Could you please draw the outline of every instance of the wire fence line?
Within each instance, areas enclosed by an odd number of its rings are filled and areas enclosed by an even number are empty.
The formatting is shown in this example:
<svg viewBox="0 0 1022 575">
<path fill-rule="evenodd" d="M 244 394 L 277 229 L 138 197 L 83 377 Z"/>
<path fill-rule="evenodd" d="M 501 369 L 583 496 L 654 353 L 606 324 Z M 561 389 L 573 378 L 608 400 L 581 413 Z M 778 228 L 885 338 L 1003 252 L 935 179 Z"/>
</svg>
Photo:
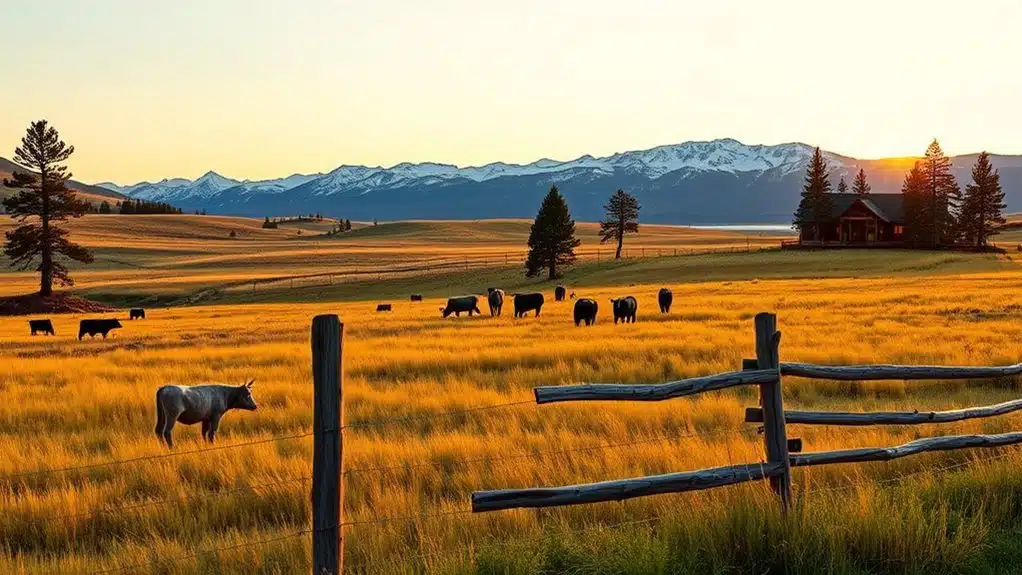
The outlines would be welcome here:
<svg viewBox="0 0 1022 575">
<path fill-rule="evenodd" d="M 342 429 L 361 429 L 378 427 L 400 422 L 405 422 L 420 419 L 429 419 L 459 415 L 504 408 L 524 405 L 528 404 L 535 405 L 535 400 L 532 399 L 499 404 L 474 407 L 434 413 L 413 414 L 413 415 L 382 419 L 359 421 L 349 424 L 342 425 Z"/>
</svg>

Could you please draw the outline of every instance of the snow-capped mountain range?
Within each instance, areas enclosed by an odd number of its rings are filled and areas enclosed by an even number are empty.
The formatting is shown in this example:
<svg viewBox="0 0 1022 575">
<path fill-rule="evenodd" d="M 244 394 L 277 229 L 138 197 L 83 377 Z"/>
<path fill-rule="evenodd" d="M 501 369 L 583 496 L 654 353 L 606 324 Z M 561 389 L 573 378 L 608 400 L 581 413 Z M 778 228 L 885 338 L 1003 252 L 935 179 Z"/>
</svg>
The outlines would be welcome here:
<svg viewBox="0 0 1022 575">
<path fill-rule="evenodd" d="M 194 181 L 178 178 L 125 186 L 102 182 L 100 186 L 141 199 L 169 202 L 186 210 L 203 209 L 213 213 L 261 216 L 316 212 L 357 219 L 367 219 L 532 217 L 548 187 L 556 184 L 566 196 L 576 219 L 597 220 L 602 214 L 602 204 L 611 192 L 621 187 L 638 196 L 643 206 L 643 220 L 648 222 L 677 223 L 787 222 L 798 198 L 802 175 L 814 148 L 806 144 L 746 145 L 732 138 L 661 146 L 597 158 L 587 155 L 568 161 L 542 159 L 523 165 L 498 162 L 481 166 L 465 167 L 436 163 L 400 163 L 389 168 L 343 165 L 325 174 L 294 174 L 284 178 L 260 181 L 234 180 L 211 171 Z M 875 191 L 898 191 L 903 173 L 890 170 L 883 161 L 858 160 L 825 151 L 833 176 L 848 179 L 862 166 L 870 174 Z M 1022 157 L 998 156 L 997 168 L 1022 171 Z"/>
</svg>

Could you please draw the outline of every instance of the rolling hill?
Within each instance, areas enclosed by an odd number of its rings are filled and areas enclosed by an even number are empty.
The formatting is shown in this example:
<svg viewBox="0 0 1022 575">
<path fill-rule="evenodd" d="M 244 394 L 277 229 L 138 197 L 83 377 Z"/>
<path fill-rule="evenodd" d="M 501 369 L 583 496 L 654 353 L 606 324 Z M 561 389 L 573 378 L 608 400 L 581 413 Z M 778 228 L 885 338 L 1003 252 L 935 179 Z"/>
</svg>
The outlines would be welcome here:
<svg viewBox="0 0 1022 575">
<path fill-rule="evenodd" d="M 119 192 L 115 191 L 99 186 L 87 184 L 74 180 L 68 180 L 68 188 L 76 191 L 78 196 L 92 203 L 97 204 L 103 201 L 109 201 L 113 202 L 125 199 L 127 196 Z M 4 178 L 10 178 L 13 172 L 17 171 L 21 172 L 30 171 L 7 159 L 0 157 L 0 184 Z M 7 197 L 14 192 L 10 188 L 0 185 L 0 200 Z M 2 206 L 0 206 L 0 213 L 4 212 Z"/>
</svg>

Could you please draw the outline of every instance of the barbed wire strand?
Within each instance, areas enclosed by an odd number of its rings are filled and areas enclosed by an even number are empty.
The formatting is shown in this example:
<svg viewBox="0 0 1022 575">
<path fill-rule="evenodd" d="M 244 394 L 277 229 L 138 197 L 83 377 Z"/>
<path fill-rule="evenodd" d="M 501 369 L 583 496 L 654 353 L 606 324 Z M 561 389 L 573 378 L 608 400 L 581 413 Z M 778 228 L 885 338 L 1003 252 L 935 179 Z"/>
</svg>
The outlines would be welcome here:
<svg viewBox="0 0 1022 575">
<path fill-rule="evenodd" d="M 219 553 L 249 547 L 267 545 L 310 534 L 312 529 L 306 529 L 273 538 L 245 542 L 225 547 L 214 548 L 186 555 L 171 557 L 161 557 L 149 562 L 143 562 L 92 572 L 96 575 L 103 575 L 128 571 L 149 572 L 154 564 L 177 563 L 183 561 L 196 558 L 205 553 Z"/>
<path fill-rule="evenodd" d="M 534 459 L 546 456 L 552 456 L 591 451 L 596 451 L 684 439 L 716 437 L 732 430 L 728 429 L 705 433 L 692 433 L 675 436 L 665 436 L 651 437 L 633 441 L 611 444 L 593 445 L 576 448 L 556 450 L 543 450 L 531 453 L 525 453 L 502 456 L 490 456 L 468 459 L 455 459 L 439 461 L 433 461 L 400 465 L 353 468 L 344 470 L 343 475 L 398 470 L 413 469 L 427 467 L 439 467 L 451 465 L 466 465 L 524 459 Z"/>
<path fill-rule="evenodd" d="M 173 497 L 137 503 L 115 508 L 106 508 L 93 511 L 67 515 L 58 515 L 27 519 L 26 523 L 36 523 L 49 521 L 77 519 L 113 513 L 132 512 L 142 509 L 175 503 L 187 503 L 200 500 L 217 498 L 244 492 L 272 487 L 297 483 L 311 482 L 311 477 L 298 477 L 272 482 L 248 485 L 190 496 Z"/>
<path fill-rule="evenodd" d="M 464 414 L 497 409 L 528 404 L 536 405 L 535 400 L 518 401 L 449 411 L 434 413 L 413 414 L 413 415 L 375 420 L 358 421 L 353 423 L 342 425 L 342 429 L 358 429 L 376 427 L 382 426 L 398 422 L 407 421 L 418 419 L 430 419 Z"/>
<path fill-rule="evenodd" d="M 53 474 L 85 470 L 165 459 L 181 456 L 214 452 L 287 440 L 301 439 L 312 436 L 314 432 L 309 432 L 285 436 L 275 436 L 270 438 L 197 449 L 185 451 L 174 451 L 162 454 L 143 456 L 134 458 L 95 463 L 86 465 L 51 469 L 43 469 L 0 476 L 0 481 L 5 481 L 39 475 Z"/>
</svg>

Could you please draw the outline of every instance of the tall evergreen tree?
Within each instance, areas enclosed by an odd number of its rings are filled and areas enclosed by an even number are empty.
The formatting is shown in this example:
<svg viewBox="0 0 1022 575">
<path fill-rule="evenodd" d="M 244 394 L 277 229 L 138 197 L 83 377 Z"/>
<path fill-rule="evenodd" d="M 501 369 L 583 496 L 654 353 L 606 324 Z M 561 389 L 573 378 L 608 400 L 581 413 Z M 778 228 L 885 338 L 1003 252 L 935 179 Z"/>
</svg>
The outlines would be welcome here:
<svg viewBox="0 0 1022 575">
<path fill-rule="evenodd" d="M 920 167 L 926 182 L 926 195 L 929 202 L 930 230 L 932 248 L 955 242 L 958 234 L 957 217 L 961 202 L 961 191 L 953 175 L 951 160 L 943 153 L 938 140 L 934 139 L 927 150 Z"/>
<path fill-rule="evenodd" d="M 107 200 L 106 202 L 105 199 L 100 205 L 99 209 L 99 213 L 102 214 L 110 214 L 112 210 L 110 205 Z"/>
<path fill-rule="evenodd" d="M 864 170 L 861 167 L 853 183 L 853 191 L 856 195 L 863 196 L 869 195 L 871 191 L 871 187 L 867 180 Z"/>
<path fill-rule="evenodd" d="M 848 187 L 846 182 L 843 176 L 842 176 L 839 181 L 837 189 L 837 192 L 842 194 L 847 193 Z"/>
<path fill-rule="evenodd" d="M 632 233 L 638 233 L 638 215 L 641 207 L 635 197 L 619 189 L 610 198 L 607 204 L 603 206 L 606 213 L 606 218 L 600 222 L 600 240 L 602 244 L 612 240 L 617 244 L 615 259 L 620 259 L 625 234 Z"/>
<path fill-rule="evenodd" d="M 528 242 L 529 251 L 525 265 L 527 277 L 534 277 L 546 269 L 550 280 L 556 279 L 559 268 L 570 265 L 576 260 L 574 249 L 580 245 L 581 241 L 575 238 L 575 222 L 571 219 L 568 206 L 555 185 L 553 186 L 544 200 L 532 226 Z"/>
<path fill-rule="evenodd" d="M 998 226 L 1005 223 L 1002 213 L 1006 206 L 1004 202 L 1004 193 L 1000 185 L 999 172 L 993 169 L 988 154 L 983 151 L 979 156 L 972 170 L 973 183 L 967 185 L 961 211 L 961 229 L 967 241 L 981 247 L 985 245 L 989 237 L 998 233 Z"/>
<path fill-rule="evenodd" d="M 61 140 L 58 132 L 44 120 L 31 123 L 14 154 L 15 162 L 33 170 L 35 174 L 17 174 L 3 184 L 19 189 L 18 193 L 3 200 L 4 209 L 20 223 L 14 230 L 5 233 L 7 242 L 3 250 L 14 266 L 27 270 L 38 259 L 36 270 L 40 273 L 40 296 L 51 296 L 54 282 L 63 286 L 74 284 L 60 257 L 90 264 L 94 259 L 89 251 L 68 239 L 69 232 L 57 223 L 68 219 L 80 217 L 90 210 L 89 204 L 77 198 L 74 192 L 65 186 L 71 175 L 63 164 L 74 153 L 74 148 Z"/>
<path fill-rule="evenodd" d="M 906 176 L 902 188 L 905 217 L 905 240 L 911 242 L 913 246 L 930 243 L 932 237 L 932 219 L 930 213 L 931 205 L 927 191 L 927 181 L 922 169 L 922 162 L 916 162 L 912 169 Z"/>
<path fill-rule="evenodd" d="M 831 189 L 831 185 L 827 175 L 828 167 L 820 149 L 817 147 L 807 169 L 800 203 L 794 214 L 793 227 L 801 231 L 810 225 L 813 232 L 813 238 L 818 241 L 821 237 L 821 232 L 823 225 L 830 223 L 833 216 L 833 203 L 829 193 Z"/>
</svg>

